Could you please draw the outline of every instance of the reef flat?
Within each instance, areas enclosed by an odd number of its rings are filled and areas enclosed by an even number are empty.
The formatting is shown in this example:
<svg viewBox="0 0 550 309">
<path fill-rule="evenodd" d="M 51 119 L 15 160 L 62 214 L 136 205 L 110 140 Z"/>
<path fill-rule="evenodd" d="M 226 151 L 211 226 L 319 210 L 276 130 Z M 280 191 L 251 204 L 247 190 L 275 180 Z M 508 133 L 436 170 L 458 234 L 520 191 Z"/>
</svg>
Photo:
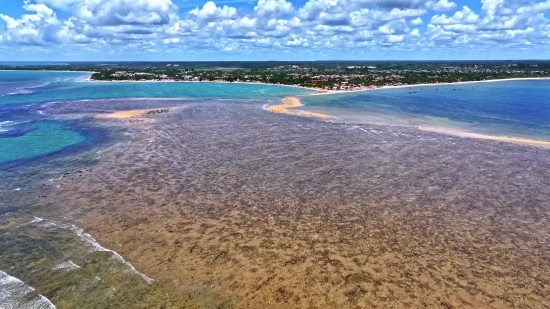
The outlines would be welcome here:
<svg viewBox="0 0 550 309">
<path fill-rule="evenodd" d="M 119 103 L 115 100 L 107 102 L 84 102 L 51 108 L 60 117 L 75 117 L 91 106 L 103 110 L 101 104 L 122 110 L 169 108 L 171 112 L 148 116 L 149 121 L 133 125 L 118 119 L 96 119 L 97 125 L 128 133 L 117 146 L 104 149 L 92 168 L 77 170 L 17 197 L 19 205 L 33 205 L 36 211 L 73 220 L 102 245 L 117 252 L 140 273 L 155 280 L 150 284 L 133 274 L 142 304 L 160 303 L 164 308 L 406 308 L 550 308 L 550 208 L 549 149 L 478 139 L 468 139 L 405 127 L 377 125 L 353 125 L 263 111 L 261 101 L 218 101 L 139 100 Z M 104 265 L 114 261 L 84 258 L 70 259 L 85 270 L 87 265 Z M 109 300 L 113 307 L 130 308 L 130 304 L 104 296 L 104 290 L 96 302 Z M 55 293 L 43 293 L 37 280 L 31 285 L 55 304 Z M 0 261 L 0 269 L 6 270 L 5 262 Z"/>
</svg>

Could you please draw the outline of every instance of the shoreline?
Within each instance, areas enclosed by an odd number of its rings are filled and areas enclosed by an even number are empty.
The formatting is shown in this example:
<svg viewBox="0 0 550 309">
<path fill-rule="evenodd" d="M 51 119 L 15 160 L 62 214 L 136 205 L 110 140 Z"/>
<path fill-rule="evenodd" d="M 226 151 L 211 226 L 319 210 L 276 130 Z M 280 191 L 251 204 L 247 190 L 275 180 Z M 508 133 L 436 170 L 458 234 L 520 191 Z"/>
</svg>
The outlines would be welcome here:
<svg viewBox="0 0 550 309">
<path fill-rule="evenodd" d="M 382 90 L 400 89 L 414 87 L 446 86 L 455 85 L 459 85 L 481 83 L 503 82 L 508 81 L 535 80 L 549 80 L 550 82 L 550 77 L 532 77 L 528 78 L 520 78 L 498 79 L 492 80 L 470 81 L 466 81 L 446 83 L 415 84 L 406 85 L 388 86 L 384 86 L 367 89 L 351 90 L 330 90 L 326 91 L 316 90 L 318 92 L 313 94 L 299 95 L 300 96 L 312 96 L 327 95 L 348 94 L 360 92 L 364 92 Z M 310 89 L 314 89 L 305 87 L 303 88 Z"/>
<path fill-rule="evenodd" d="M 115 83 L 207 83 L 230 84 L 242 84 L 263 85 L 287 87 L 302 89 L 312 91 L 313 93 L 295 95 L 298 96 L 308 96 L 329 95 L 346 94 L 379 90 L 400 89 L 413 87 L 443 86 L 482 83 L 502 82 L 509 81 L 534 80 L 550 80 L 550 77 L 527 77 L 511 78 L 487 80 L 471 81 L 464 81 L 445 83 L 412 84 L 408 85 L 384 86 L 366 89 L 364 88 L 356 90 L 326 90 L 310 87 L 295 85 L 278 84 L 257 82 L 247 82 L 239 81 L 235 82 L 221 81 L 199 81 L 177 80 L 96 80 L 92 80 L 91 75 L 79 81 L 82 82 Z M 92 71 L 69 71 L 47 70 L 0 70 L 1 71 L 8 71 L 12 72 L 16 71 L 39 72 L 53 72 L 82 73 L 93 74 L 98 72 Z"/>
<path fill-rule="evenodd" d="M 94 71 L 80 71 L 62 70 L 10 70 L 0 69 L 0 72 L 15 72 L 19 71 L 28 72 L 57 72 L 76 73 L 84 73 L 91 74 L 98 73 Z"/>
<path fill-rule="evenodd" d="M 386 86 L 376 87 L 367 89 L 349 90 L 326 90 L 304 86 L 294 85 L 277 84 L 257 82 L 246 82 L 238 81 L 240 82 L 217 81 L 196 81 L 174 80 L 169 80 L 165 81 L 161 80 L 146 80 L 142 81 L 138 80 L 91 80 L 91 76 L 82 81 L 88 82 L 115 83 L 207 83 L 230 84 L 242 84 L 263 85 L 287 87 L 297 88 L 312 91 L 313 93 L 294 95 L 298 97 L 307 96 L 331 95 L 344 94 L 348 94 L 352 93 L 374 91 L 379 90 L 400 89 L 412 87 L 444 86 L 483 83 L 529 80 L 550 80 L 550 77 L 536 77 L 514 78 L 487 80 L 473 81 L 465 81 L 446 83 L 413 84 L 408 85 Z"/>
</svg>

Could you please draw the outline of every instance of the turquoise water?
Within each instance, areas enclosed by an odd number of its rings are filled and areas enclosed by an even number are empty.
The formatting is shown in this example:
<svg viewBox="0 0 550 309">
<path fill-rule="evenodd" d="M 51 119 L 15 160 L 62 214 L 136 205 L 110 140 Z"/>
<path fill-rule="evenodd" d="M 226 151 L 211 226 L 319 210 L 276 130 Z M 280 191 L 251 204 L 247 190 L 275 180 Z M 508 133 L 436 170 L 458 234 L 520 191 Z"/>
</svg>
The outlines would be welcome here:
<svg viewBox="0 0 550 309">
<path fill-rule="evenodd" d="M 270 99 L 279 98 L 288 95 L 297 95 L 312 92 L 301 88 L 266 85 L 229 83 L 185 82 L 187 83 L 169 82 L 82 82 L 89 74 L 66 72 L 34 72 L 0 71 L 0 105 L 7 104 L 16 104 L 70 100 L 118 98 L 212 98 L 233 99 L 237 98 L 248 99 Z"/>
<path fill-rule="evenodd" d="M 92 82 L 83 81 L 90 74 L 73 72 L 0 71 L 0 164 L 18 160 L 28 160 L 59 152 L 86 141 L 84 127 L 58 119 L 40 110 L 44 103 L 71 104 L 71 101 L 120 98 L 256 99 L 274 101 L 289 95 L 304 95 L 312 92 L 298 88 L 267 85 L 216 83 L 182 83 L 168 82 L 164 83 Z M 550 80 L 525 80 L 454 85 L 440 85 L 379 90 L 338 95 L 318 96 L 304 96 L 305 109 L 331 114 L 343 118 L 368 120 L 373 114 L 376 119 L 389 124 L 435 125 L 457 127 L 474 132 L 550 140 Z"/>
<path fill-rule="evenodd" d="M 44 103 L 53 102 L 60 104 L 71 104 L 71 101 L 116 98 L 177 98 L 206 99 L 212 98 L 231 99 L 254 99 L 277 100 L 285 96 L 303 94 L 311 92 L 300 88 L 249 84 L 211 83 L 141 82 L 137 83 L 119 82 L 88 82 L 82 81 L 91 74 L 78 72 L 14 71 L 0 71 L 0 164 L 21 160 L 27 160 L 60 152 L 68 147 L 84 143 L 86 139 L 81 126 L 66 123 L 42 111 L 41 107 Z"/>
<path fill-rule="evenodd" d="M 36 125 L 35 129 L 26 134 L 20 136 L 4 138 L 0 139 L 0 164 L 12 161 L 42 156 L 62 150 L 68 146 L 74 145 L 84 141 L 84 137 L 77 132 L 65 129 L 63 125 L 58 123 L 49 122 L 47 123 L 41 123 Z"/>
<path fill-rule="evenodd" d="M 424 86 L 359 92 L 341 95 L 307 96 L 302 100 L 308 109 L 353 119 L 358 118 L 368 119 L 368 116 L 374 116 L 381 122 L 420 125 L 435 125 L 456 127 L 474 132 L 550 140 L 550 80 L 521 80 L 484 83 Z"/>
</svg>

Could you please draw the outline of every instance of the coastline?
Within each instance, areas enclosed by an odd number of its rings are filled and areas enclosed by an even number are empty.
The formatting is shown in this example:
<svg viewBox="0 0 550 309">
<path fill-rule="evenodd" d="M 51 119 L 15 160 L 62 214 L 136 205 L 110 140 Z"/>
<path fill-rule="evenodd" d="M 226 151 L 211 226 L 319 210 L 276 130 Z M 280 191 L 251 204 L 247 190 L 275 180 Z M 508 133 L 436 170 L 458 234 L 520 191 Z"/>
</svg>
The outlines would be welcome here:
<svg viewBox="0 0 550 309">
<path fill-rule="evenodd" d="M 473 81 L 465 81 L 446 83 L 433 83 L 387 86 L 376 87 L 367 89 L 363 88 L 355 90 L 325 90 L 317 88 L 295 85 L 278 84 L 257 82 L 248 82 L 238 81 L 234 82 L 222 81 L 199 81 L 177 80 L 96 80 L 92 80 L 91 75 L 79 81 L 84 82 L 111 83 L 207 83 L 230 84 L 242 84 L 263 85 L 287 87 L 297 88 L 312 91 L 312 93 L 296 95 L 296 96 L 329 95 L 346 94 L 379 90 L 400 89 L 414 87 L 443 86 L 482 83 L 502 82 L 509 81 L 534 80 L 550 80 L 550 77 L 537 77 L 513 78 Z M 82 73 L 93 74 L 98 72 L 92 71 L 69 71 L 47 70 L 0 70 L 1 71 L 18 71 L 41 72 L 59 72 Z"/>
<path fill-rule="evenodd" d="M 491 80 L 473 81 L 469 81 L 446 83 L 415 84 L 406 85 L 388 86 L 377 87 L 368 89 L 348 90 L 331 90 L 325 91 L 317 90 L 316 89 L 317 93 L 311 94 L 307 94 L 304 96 L 309 96 L 316 95 L 314 96 L 325 95 L 349 94 L 351 93 L 364 92 L 380 90 L 400 89 L 414 87 L 419 87 L 442 86 L 459 85 L 480 83 L 484 83 L 501 82 L 510 81 L 533 80 L 549 80 L 550 82 L 550 77 L 534 77 L 532 78 L 521 78 L 499 79 Z M 305 88 L 313 90 L 313 88 L 303 87 Z"/>
<path fill-rule="evenodd" d="M 380 90 L 399 89 L 414 87 L 443 86 L 458 85 L 481 83 L 503 82 L 508 81 L 535 80 L 550 80 L 550 77 L 536 77 L 516 78 L 474 81 L 466 81 L 447 83 L 412 84 L 410 85 L 384 86 L 365 89 L 365 88 L 354 90 L 324 90 L 316 88 L 296 85 L 277 84 L 257 82 L 244 82 L 240 81 L 236 82 L 218 81 L 202 81 L 168 80 L 146 80 L 142 81 L 130 80 L 106 80 L 102 81 L 96 80 L 92 80 L 91 76 L 82 81 L 88 82 L 127 83 L 207 83 L 230 84 L 242 84 L 263 85 L 287 87 L 297 88 L 311 91 L 314 93 L 296 95 L 297 97 L 306 96 L 333 95 L 372 91 Z"/>
<path fill-rule="evenodd" d="M 0 72 L 15 72 L 19 71 L 28 72 L 57 72 L 76 73 L 86 73 L 91 74 L 98 73 L 94 71 L 80 71 L 62 70 L 10 70 L 0 69 Z"/>
</svg>

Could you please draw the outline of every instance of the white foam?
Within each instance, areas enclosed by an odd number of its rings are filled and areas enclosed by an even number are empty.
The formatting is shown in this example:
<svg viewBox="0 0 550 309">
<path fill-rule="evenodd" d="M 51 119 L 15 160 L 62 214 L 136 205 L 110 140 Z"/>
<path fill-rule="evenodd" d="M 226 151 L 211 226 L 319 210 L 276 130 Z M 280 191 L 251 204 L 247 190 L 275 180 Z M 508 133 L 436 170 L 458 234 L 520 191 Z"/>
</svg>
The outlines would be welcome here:
<svg viewBox="0 0 550 309">
<path fill-rule="evenodd" d="M 41 218 L 35 217 L 35 219 L 25 224 L 19 225 L 18 227 L 29 224 L 40 223 L 39 227 L 48 228 L 54 228 L 67 229 L 71 231 L 77 235 L 84 242 L 90 247 L 92 251 L 97 251 L 108 252 L 112 253 L 112 258 L 117 260 L 129 267 L 131 272 L 140 275 L 147 283 L 151 284 L 155 280 L 138 271 L 137 271 L 133 265 L 127 261 L 118 253 L 112 250 L 106 248 L 100 245 L 90 234 L 86 233 L 80 228 L 75 225 L 57 221 L 49 220 L 44 220 Z"/>
<path fill-rule="evenodd" d="M 38 309 L 55 309 L 56 307 L 45 297 L 39 294 L 29 299 L 26 298 L 26 295 L 36 290 L 35 289 L 27 285 L 17 278 L 13 277 L 2 271 L 0 271 L 0 308 L 5 309 L 27 308 Z"/>
<path fill-rule="evenodd" d="M 16 226 L 17 227 L 15 228 L 20 227 L 36 223 L 43 221 L 44 219 L 38 217 L 34 217 L 34 219 L 26 223 L 21 224 Z"/>
<path fill-rule="evenodd" d="M 61 269 L 65 270 L 70 270 L 82 268 L 70 260 L 66 261 L 66 262 L 59 264 L 52 269 L 57 270 L 61 270 Z"/>
<path fill-rule="evenodd" d="M 72 224 L 70 230 L 76 234 L 95 251 L 111 252 L 113 255 L 112 257 L 117 260 L 130 267 L 131 271 L 141 276 L 147 283 L 151 284 L 154 280 L 146 275 L 139 272 L 134 268 L 132 264 L 125 260 L 121 255 L 114 251 L 103 247 L 89 234 L 84 232 L 82 229 Z"/>
</svg>

